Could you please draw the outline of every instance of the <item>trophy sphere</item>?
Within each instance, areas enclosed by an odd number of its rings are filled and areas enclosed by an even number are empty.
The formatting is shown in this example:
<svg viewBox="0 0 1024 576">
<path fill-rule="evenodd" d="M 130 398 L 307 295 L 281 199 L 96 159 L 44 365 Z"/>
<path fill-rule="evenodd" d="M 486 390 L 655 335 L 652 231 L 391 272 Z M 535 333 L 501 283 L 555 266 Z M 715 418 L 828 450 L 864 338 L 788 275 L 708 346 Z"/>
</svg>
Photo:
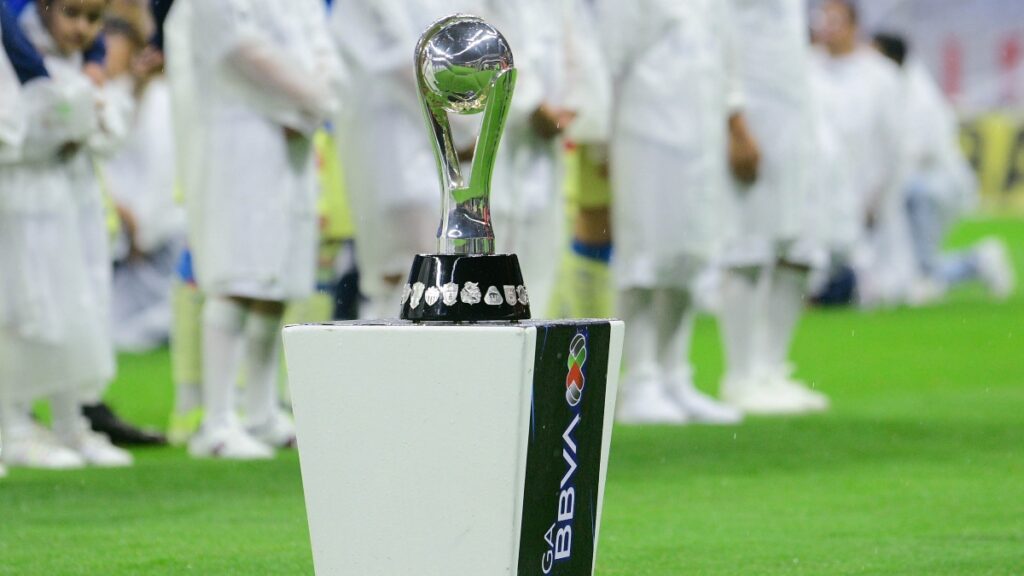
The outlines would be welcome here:
<svg viewBox="0 0 1024 576">
<path fill-rule="evenodd" d="M 477 17 L 465 15 L 454 15 L 441 20 L 430 27 L 420 40 L 416 53 L 416 63 L 425 87 L 427 97 L 436 105 L 451 113 L 464 114 L 476 114 L 484 111 L 496 77 L 500 74 L 514 68 L 513 55 L 508 43 L 498 30 Z"/>
</svg>

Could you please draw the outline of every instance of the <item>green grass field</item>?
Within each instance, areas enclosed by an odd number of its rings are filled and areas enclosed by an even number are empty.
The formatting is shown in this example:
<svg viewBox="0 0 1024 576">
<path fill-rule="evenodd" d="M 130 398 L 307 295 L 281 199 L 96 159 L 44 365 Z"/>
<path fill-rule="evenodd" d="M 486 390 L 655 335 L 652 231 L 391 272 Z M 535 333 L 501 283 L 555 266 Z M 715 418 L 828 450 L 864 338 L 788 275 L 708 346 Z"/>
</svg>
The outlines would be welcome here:
<svg viewBox="0 0 1024 576">
<path fill-rule="evenodd" d="M 964 289 L 940 308 L 859 313 L 850 311 L 812 313 L 802 325 L 794 351 L 801 375 L 831 395 L 835 408 L 827 415 L 787 419 L 751 419 L 738 428 L 617 428 L 615 434 L 597 572 L 602 576 L 824 574 L 1003 575 L 1024 574 L 1024 296 L 1003 305 L 990 303 L 980 290 Z M 240 464 L 192 461 L 179 449 L 138 451 L 134 470 L 46 473 L 17 470 L 0 483 L 0 575 L 192 574 L 217 575 L 313 574 L 297 456 L 287 452 L 271 463 Z M 120 376 L 111 392 L 111 401 L 133 420 L 161 426 L 171 404 L 168 354 L 123 357 Z M 700 321 L 694 350 L 701 386 L 711 388 L 721 374 L 721 354 L 713 320 Z M 954 234 L 954 245 L 995 233 L 1010 241 L 1024 272 L 1024 220 L 966 224 Z"/>
</svg>

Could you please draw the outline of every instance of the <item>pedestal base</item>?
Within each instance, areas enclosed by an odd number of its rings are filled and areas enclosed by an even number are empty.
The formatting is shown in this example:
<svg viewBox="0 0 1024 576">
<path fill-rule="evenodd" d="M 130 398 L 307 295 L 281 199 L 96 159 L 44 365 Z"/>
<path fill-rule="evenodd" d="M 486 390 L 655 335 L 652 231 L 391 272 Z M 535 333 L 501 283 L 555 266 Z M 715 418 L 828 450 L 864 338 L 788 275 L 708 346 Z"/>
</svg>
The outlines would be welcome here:
<svg viewBox="0 0 1024 576">
<path fill-rule="evenodd" d="M 594 566 L 624 327 L 617 321 L 575 321 L 459 325 L 415 324 L 342 324 L 287 327 L 285 341 L 315 567 L 319 575 L 390 576 L 592 575 Z"/>
</svg>

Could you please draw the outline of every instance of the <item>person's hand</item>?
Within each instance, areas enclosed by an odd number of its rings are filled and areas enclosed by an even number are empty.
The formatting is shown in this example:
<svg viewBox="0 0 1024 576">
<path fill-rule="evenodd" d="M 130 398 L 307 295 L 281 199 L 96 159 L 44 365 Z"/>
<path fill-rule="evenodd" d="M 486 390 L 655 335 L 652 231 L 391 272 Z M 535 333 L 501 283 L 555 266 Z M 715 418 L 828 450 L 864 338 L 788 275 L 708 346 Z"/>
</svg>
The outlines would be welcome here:
<svg viewBox="0 0 1024 576">
<path fill-rule="evenodd" d="M 131 71 L 132 75 L 139 81 L 144 81 L 149 79 L 163 70 L 165 63 L 163 52 L 152 46 L 148 46 L 132 60 Z"/>
<path fill-rule="evenodd" d="M 116 204 L 116 209 L 120 222 L 124 229 L 129 246 L 129 252 L 128 259 L 135 260 L 141 259 L 144 255 L 138 247 L 138 224 L 135 215 L 126 207 L 120 204 Z"/>
<path fill-rule="evenodd" d="M 544 139 L 552 139 L 562 134 L 576 118 L 576 112 L 567 109 L 554 107 L 547 104 L 543 104 L 536 109 L 531 117 L 531 124 L 535 132 Z"/>
<path fill-rule="evenodd" d="M 106 71 L 102 65 L 94 62 L 86 62 L 83 68 L 83 71 L 88 78 L 92 81 L 95 86 L 101 87 L 106 83 L 107 77 Z"/>
<path fill-rule="evenodd" d="M 745 184 L 752 184 L 758 179 L 760 164 L 760 151 L 757 143 L 750 133 L 742 114 L 736 114 L 729 118 L 729 161 L 731 170 L 736 179 Z"/>
</svg>

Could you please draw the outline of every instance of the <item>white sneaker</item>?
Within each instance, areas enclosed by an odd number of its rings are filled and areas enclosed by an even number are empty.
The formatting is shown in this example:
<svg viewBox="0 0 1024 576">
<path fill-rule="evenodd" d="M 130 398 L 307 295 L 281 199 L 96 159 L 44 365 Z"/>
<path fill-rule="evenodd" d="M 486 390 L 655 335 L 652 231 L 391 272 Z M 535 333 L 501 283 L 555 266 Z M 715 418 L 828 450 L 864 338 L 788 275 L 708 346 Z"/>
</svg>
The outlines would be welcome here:
<svg viewBox="0 0 1024 576">
<path fill-rule="evenodd" d="M 665 389 L 653 378 L 645 378 L 629 382 L 623 389 L 617 411 L 616 418 L 619 423 L 640 425 L 659 424 L 679 425 L 687 422 L 687 416 L 667 393 Z"/>
<path fill-rule="evenodd" d="M 134 464 L 134 459 L 131 453 L 113 445 L 107 436 L 96 432 L 88 431 L 64 443 L 66 447 L 76 452 L 88 465 L 103 468 L 118 468 L 129 467 Z"/>
<path fill-rule="evenodd" d="M 946 287 L 942 284 L 930 278 L 919 278 L 912 283 L 907 295 L 907 303 L 912 307 L 926 307 L 940 302 L 946 296 Z"/>
<path fill-rule="evenodd" d="M 769 379 L 761 378 L 752 378 L 740 380 L 730 378 L 723 383 L 722 390 L 723 401 L 746 414 L 754 415 L 775 416 L 800 414 L 808 411 L 804 401 L 794 396 L 791 391 L 773 385 Z"/>
<path fill-rule="evenodd" d="M 981 242 L 976 249 L 978 259 L 979 273 L 992 295 L 1001 300 L 1005 300 L 1012 295 L 1016 285 L 1015 272 L 1005 245 L 1000 239 L 991 238 Z"/>
<path fill-rule="evenodd" d="M 248 427 L 247 431 L 252 437 L 268 446 L 276 448 L 290 448 L 296 446 L 296 433 L 294 424 L 291 418 L 283 412 L 277 412 L 270 421 L 259 426 L 252 427 Z"/>
<path fill-rule="evenodd" d="M 827 410 L 829 405 L 828 397 L 818 392 L 803 382 L 789 377 L 783 377 L 769 383 L 770 387 L 779 390 L 784 394 L 789 395 L 804 406 L 805 412 L 823 412 Z"/>
<path fill-rule="evenodd" d="M 8 437 L 4 439 L 3 454 L 3 460 L 6 465 L 15 468 L 24 468 L 50 470 L 70 470 L 83 468 L 86 464 L 85 460 L 77 453 L 63 446 L 48 430 L 38 427 L 24 437 Z"/>
<path fill-rule="evenodd" d="M 733 425 L 741 423 L 743 419 L 743 415 L 739 410 L 715 400 L 697 389 L 689 376 L 676 375 L 666 379 L 664 386 L 666 393 L 691 422 L 712 425 Z"/>
<path fill-rule="evenodd" d="M 210 458 L 236 460 L 265 460 L 273 458 L 274 452 L 272 448 L 254 438 L 239 426 L 231 425 L 211 431 L 201 430 L 189 440 L 188 451 L 191 456 L 199 458 Z"/>
<path fill-rule="evenodd" d="M 828 397 L 812 389 L 805 384 L 791 377 L 792 367 L 788 364 L 772 369 L 764 369 L 758 377 L 742 386 L 727 386 L 727 389 L 734 391 L 735 405 L 748 413 L 766 415 L 788 415 L 827 411 L 830 405 Z"/>
</svg>

